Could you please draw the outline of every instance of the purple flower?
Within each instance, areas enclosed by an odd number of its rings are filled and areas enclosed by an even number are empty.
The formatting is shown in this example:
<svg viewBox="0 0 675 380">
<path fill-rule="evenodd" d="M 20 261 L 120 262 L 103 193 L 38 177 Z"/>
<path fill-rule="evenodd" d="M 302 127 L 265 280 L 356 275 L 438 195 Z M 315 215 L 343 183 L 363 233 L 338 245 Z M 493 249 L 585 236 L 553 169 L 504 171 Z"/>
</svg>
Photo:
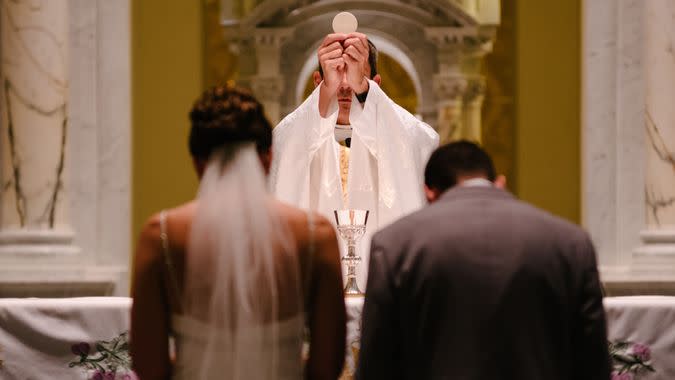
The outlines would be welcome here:
<svg viewBox="0 0 675 380">
<path fill-rule="evenodd" d="M 110 372 L 99 370 L 97 370 L 93 375 L 91 379 L 92 380 L 115 380 L 115 374 L 114 372 Z"/>
<path fill-rule="evenodd" d="M 71 350 L 73 354 L 80 356 L 86 356 L 89 354 L 90 350 L 90 346 L 88 343 L 84 342 L 80 342 L 71 346 Z"/>
<path fill-rule="evenodd" d="M 624 373 L 612 372 L 611 376 L 611 380 L 633 380 L 633 376 L 629 373 L 628 372 Z"/>
<path fill-rule="evenodd" d="M 636 343 L 632 348 L 633 355 L 640 360 L 644 362 L 649 361 L 651 358 L 651 352 L 648 346 L 642 344 Z"/>
</svg>

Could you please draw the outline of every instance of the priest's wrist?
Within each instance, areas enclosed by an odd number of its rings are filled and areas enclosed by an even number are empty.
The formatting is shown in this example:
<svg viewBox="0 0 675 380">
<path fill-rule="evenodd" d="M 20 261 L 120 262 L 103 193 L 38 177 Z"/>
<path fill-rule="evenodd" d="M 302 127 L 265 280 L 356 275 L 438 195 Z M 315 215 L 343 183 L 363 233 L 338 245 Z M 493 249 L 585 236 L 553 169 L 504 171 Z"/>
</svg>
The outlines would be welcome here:
<svg viewBox="0 0 675 380">
<path fill-rule="evenodd" d="M 323 81 L 322 81 L 320 85 L 322 93 L 324 93 L 328 95 L 329 96 L 334 96 L 337 92 L 338 86 L 333 86 L 329 85 L 325 80 Z"/>
<path fill-rule="evenodd" d="M 319 112 L 320 116 L 325 118 L 327 115 L 330 103 L 335 96 L 335 91 L 329 89 L 325 82 L 322 82 L 320 89 L 319 102 L 318 106 L 319 108 Z"/>
</svg>

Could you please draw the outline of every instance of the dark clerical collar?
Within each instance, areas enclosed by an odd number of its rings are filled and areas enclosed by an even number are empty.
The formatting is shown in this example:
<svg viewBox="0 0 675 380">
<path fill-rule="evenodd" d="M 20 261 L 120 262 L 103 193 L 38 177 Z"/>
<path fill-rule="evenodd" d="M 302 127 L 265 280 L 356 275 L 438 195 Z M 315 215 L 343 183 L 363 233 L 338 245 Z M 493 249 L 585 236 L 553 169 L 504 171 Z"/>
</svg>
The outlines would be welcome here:
<svg viewBox="0 0 675 380">
<path fill-rule="evenodd" d="M 351 126 L 345 125 L 337 124 L 335 128 L 335 137 L 337 142 L 344 146 L 350 147 L 351 142 L 351 137 L 352 131 Z"/>
</svg>

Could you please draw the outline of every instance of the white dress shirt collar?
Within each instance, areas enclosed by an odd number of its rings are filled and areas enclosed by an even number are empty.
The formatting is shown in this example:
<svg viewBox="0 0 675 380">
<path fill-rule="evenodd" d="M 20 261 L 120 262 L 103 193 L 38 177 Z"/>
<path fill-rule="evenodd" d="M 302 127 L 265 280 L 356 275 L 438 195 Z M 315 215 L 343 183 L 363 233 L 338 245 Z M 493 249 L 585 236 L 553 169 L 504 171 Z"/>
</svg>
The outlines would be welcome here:
<svg viewBox="0 0 675 380">
<path fill-rule="evenodd" d="M 484 178 L 470 178 L 472 179 L 465 180 L 460 183 L 460 186 L 467 187 L 490 187 L 494 186 L 492 182 Z"/>
</svg>

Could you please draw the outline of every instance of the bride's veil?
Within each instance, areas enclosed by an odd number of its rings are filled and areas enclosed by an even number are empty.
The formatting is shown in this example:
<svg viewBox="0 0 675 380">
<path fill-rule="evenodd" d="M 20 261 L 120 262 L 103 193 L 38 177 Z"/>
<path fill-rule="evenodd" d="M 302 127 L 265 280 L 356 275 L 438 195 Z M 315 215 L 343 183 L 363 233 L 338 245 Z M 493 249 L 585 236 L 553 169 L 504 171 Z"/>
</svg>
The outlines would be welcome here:
<svg viewBox="0 0 675 380">
<path fill-rule="evenodd" d="M 280 348 L 285 344 L 301 346 L 302 324 L 283 324 L 302 315 L 302 284 L 297 253 L 289 230 L 274 211 L 267 189 L 263 170 L 254 143 L 229 145 L 216 151 L 211 157 L 201 181 L 196 212 L 191 229 L 186 262 L 184 301 L 184 316 L 199 322 L 203 329 L 204 343 L 191 346 L 190 358 L 200 363 L 190 363 L 190 367 L 200 369 L 196 379 L 279 379 L 280 369 L 288 365 L 280 355 Z M 297 341 L 288 342 L 289 337 Z"/>
</svg>

